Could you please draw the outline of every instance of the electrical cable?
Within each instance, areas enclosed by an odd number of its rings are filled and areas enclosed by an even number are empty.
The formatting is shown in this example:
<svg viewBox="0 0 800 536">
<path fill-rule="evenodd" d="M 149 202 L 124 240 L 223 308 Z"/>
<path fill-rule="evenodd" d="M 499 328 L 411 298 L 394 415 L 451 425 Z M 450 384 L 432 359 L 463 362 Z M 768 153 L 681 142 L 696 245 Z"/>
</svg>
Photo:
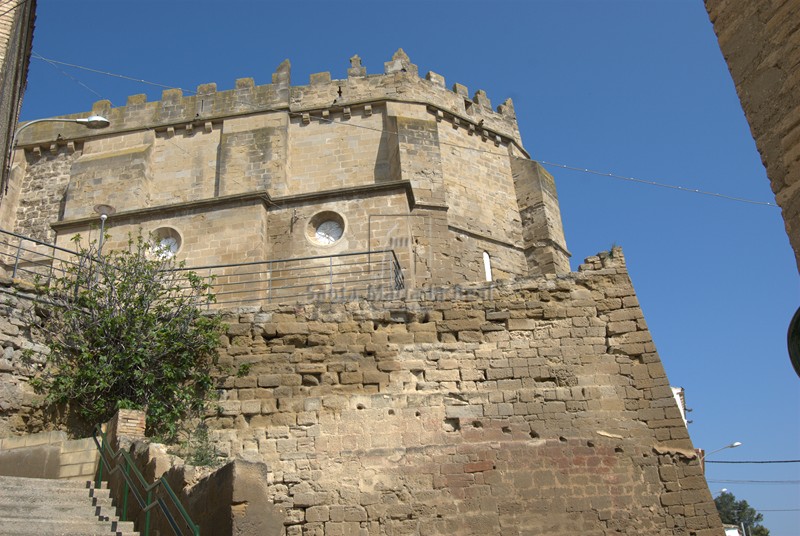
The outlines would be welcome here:
<svg viewBox="0 0 800 536">
<path fill-rule="evenodd" d="M 777 204 L 768 202 L 758 201 L 692 188 L 690 188 L 631 177 L 622 176 L 617 174 L 570 166 L 562 164 L 544 161 L 539 161 L 541 165 L 558 167 L 564 169 L 598 175 L 612 178 L 655 186 L 663 188 L 673 189 L 686 192 L 717 197 L 729 200 L 778 208 Z"/>
<path fill-rule="evenodd" d="M 720 480 L 712 479 L 708 479 L 707 482 L 712 483 L 726 483 L 734 484 L 732 483 L 745 484 L 784 484 L 793 485 L 800 484 L 800 480 L 747 480 L 725 479 Z"/>
<path fill-rule="evenodd" d="M 32 52 L 32 56 L 36 57 L 37 59 L 41 59 L 51 65 L 55 69 L 65 76 L 69 78 L 74 82 L 83 87 L 101 99 L 105 98 L 100 94 L 73 76 L 61 69 L 57 66 L 57 62 L 52 61 L 40 56 L 34 52 Z"/>
<path fill-rule="evenodd" d="M 183 92 L 189 94 L 196 94 L 196 91 L 186 90 L 168 85 L 152 82 L 146 80 L 91 68 L 74 64 L 46 58 L 35 52 L 31 52 L 33 57 L 49 63 L 53 65 L 61 65 L 94 73 L 122 79 L 135 82 L 167 89 L 179 89 Z"/>
<path fill-rule="evenodd" d="M 715 197 L 727 200 L 775 208 L 780 208 L 777 204 L 769 202 L 759 201 L 723 194 L 701 190 L 699 189 L 667 184 L 654 181 L 623 176 L 613 173 L 599 171 L 541 160 L 530 158 L 518 157 L 547 166 L 552 166 L 564 169 L 602 176 L 653 186 Z M 440 145 L 481 152 L 492 153 L 492 151 L 484 150 L 460 145 L 440 140 Z M 320 117 L 318 119 L 322 121 L 383 132 L 381 129 L 341 122 L 336 123 L 333 119 Z M 290 115 L 300 116 L 302 114 L 295 112 L 290 112 Z M 399 137 L 400 134 L 396 132 L 388 132 Z"/>
</svg>

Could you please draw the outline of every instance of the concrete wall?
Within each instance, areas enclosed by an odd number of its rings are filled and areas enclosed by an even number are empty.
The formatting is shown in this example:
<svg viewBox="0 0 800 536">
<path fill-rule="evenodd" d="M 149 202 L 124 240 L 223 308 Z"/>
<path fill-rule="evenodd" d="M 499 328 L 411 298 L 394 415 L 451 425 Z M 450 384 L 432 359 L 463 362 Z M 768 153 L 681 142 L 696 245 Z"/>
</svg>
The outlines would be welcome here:
<svg viewBox="0 0 800 536">
<path fill-rule="evenodd" d="M 99 454 L 92 438 L 70 440 L 64 431 L 52 431 L 28 435 L 7 437 L 0 439 L 0 475 L 36 478 L 82 480 L 88 481 L 93 479 L 97 468 Z"/>
<path fill-rule="evenodd" d="M 800 3 L 796 0 L 705 0 L 705 4 L 717 35 L 720 47 L 727 62 L 752 133 L 766 169 L 777 203 L 782 209 L 786 230 L 800 269 L 800 173 L 800 79 L 796 67 L 800 59 Z"/>
</svg>

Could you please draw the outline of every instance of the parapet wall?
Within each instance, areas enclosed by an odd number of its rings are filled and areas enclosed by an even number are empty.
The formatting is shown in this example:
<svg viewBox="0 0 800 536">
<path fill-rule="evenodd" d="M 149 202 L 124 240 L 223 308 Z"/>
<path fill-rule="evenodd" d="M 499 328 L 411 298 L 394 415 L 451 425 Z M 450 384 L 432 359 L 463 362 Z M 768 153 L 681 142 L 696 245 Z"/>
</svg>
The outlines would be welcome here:
<svg viewBox="0 0 800 536">
<path fill-rule="evenodd" d="M 219 450 L 226 456 L 265 462 L 271 470 L 269 492 L 276 504 L 286 509 L 285 534 L 410 534 L 441 535 L 464 534 L 593 534 L 722 535 L 722 528 L 703 474 L 628 277 L 620 249 L 588 260 L 570 276 L 529 279 L 506 285 L 477 285 L 421 291 L 410 297 L 390 296 L 385 300 L 244 309 L 226 314 L 228 330 L 220 364 L 232 371 L 221 386 L 219 401 L 210 405 L 207 420 Z"/>
<path fill-rule="evenodd" d="M 312 74 L 308 85 L 291 86 L 291 63 L 286 59 L 272 76 L 272 84 L 255 86 L 253 78 L 236 79 L 234 90 L 217 91 L 215 82 L 199 85 L 193 95 L 184 95 L 182 89 L 168 89 L 163 92 L 161 102 L 147 102 L 145 94 L 129 96 L 125 106 L 112 108 L 111 102 L 104 100 L 95 103 L 91 111 L 110 120 L 111 126 L 102 132 L 103 136 L 134 130 L 151 129 L 156 131 L 209 130 L 217 119 L 244 116 L 255 112 L 288 110 L 303 120 L 326 118 L 332 113 L 352 114 L 355 109 L 376 101 L 396 101 L 429 105 L 437 110 L 438 115 L 478 134 L 493 139 L 497 136 L 513 140 L 524 155 L 512 103 L 509 98 L 493 110 L 491 101 L 484 90 L 477 90 L 471 98 L 468 88 L 456 82 L 449 91 L 443 76 L 430 71 L 421 79 L 417 67 L 400 48 L 385 65 L 384 74 L 368 75 L 357 55 L 351 58 L 347 79 L 333 80 L 329 72 Z M 19 146 L 42 144 L 42 150 L 50 150 L 52 144 L 66 146 L 70 140 L 89 137 L 80 126 L 47 123 L 34 126 L 21 133 Z M 66 129 L 62 142 L 53 141 Z M 86 114 L 72 114 L 61 117 L 78 118 Z"/>
</svg>

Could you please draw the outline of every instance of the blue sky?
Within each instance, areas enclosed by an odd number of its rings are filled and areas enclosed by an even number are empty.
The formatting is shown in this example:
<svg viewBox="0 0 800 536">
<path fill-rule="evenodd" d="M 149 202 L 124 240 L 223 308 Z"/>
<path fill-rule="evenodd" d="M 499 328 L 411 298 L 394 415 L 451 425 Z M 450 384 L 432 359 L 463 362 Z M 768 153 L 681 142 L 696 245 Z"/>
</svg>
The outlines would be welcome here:
<svg viewBox="0 0 800 536">
<path fill-rule="evenodd" d="M 423 74 L 431 70 L 474 91 L 484 89 L 495 106 L 510 96 L 514 101 L 523 141 L 535 159 L 766 202 L 775 200 L 701 0 L 490 1 L 268 1 L 40 0 L 33 51 L 42 57 L 188 90 L 213 81 L 220 90 L 232 88 L 236 78 L 253 77 L 257 84 L 267 84 L 280 61 L 291 59 L 293 85 L 307 85 L 310 72 L 331 71 L 333 78 L 345 78 L 350 56 L 359 53 L 369 73 L 380 73 L 396 48 L 403 47 Z M 713 455 L 714 460 L 800 460 L 800 385 L 786 354 L 786 327 L 798 304 L 798 273 L 778 209 L 639 184 L 550 166 L 557 182 L 567 242 L 575 269 L 583 258 L 616 244 L 623 246 L 630 273 L 671 383 L 686 388 L 694 446 L 713 450 L 737 440 L 744 446 Z M 22 120 L 87 111 L 102 97 L 121 107 L 129 94 L 148 93 L 148 100 L 160 100 L 161 88 L 33 59 Z M 770 512 L 800 507 L 800 464 L 711 465 L 706 473 L 713 493 L 724 487 L 762 511 L 773 536 L 794 536 L 800 523 L 800 512 Z"/>
</svg>

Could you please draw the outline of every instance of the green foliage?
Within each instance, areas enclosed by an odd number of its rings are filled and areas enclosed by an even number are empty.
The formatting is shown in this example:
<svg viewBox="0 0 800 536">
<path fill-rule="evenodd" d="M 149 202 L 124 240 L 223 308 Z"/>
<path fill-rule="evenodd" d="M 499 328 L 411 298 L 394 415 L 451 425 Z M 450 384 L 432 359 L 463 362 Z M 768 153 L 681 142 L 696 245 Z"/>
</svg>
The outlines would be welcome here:
<svg viewBox="0 0 800 536">
<path fill-rule="evenodd" d="M 715 498 L 715 503 L 723 523 L 740 526 L 743 522 L 750 536 L 769 536 L 769 530 L 760 524 L 763 519 L 763 515 L 757 512 L 754 508 L 750 507 L 746 500 L 737 500 L 733 494 L 728 492 L 722 492 L 719 496 Z"/>
<path fill-rule="evenodd" d="M 65 403 L 89 423 L 105 422 L 120 408 L 146 409 L 148 433 L 174 439 L 180 420 L 190 413 L 202 409 L 205 394 L 212 386 L 211 368 L 215 360 L 221 322 L 215 317 L 203 315 L 201 307 L 213 299 L 209 286 L 196 274 L 181 269 L 167 253 L 140 235 L 129 238 L 127 248 L 100 253 L 94 243 L 84 247 L 79 235 L 73 239 L 80 257 L 63 263 L 64 273 L 41 288 L 50 301 L 40 309 L 45 319 L 42 324 L 51 352 L 48 358 L 50 366 L 36 384 L 50 403 Z"/>
<path fill-rule="evenodd" d="M 243 363 L 238 366 L 237 373 L 236 372 L 237 377 L 243 377 L 247 376 L 250 372 L 252 367 L 252 363 Z"/>
<path fill-rule="evenodd" d="M 208 434 L 208 428 L 204 423 L 200 423 L 193 431 L 188 432 L 185 440 L 181 442 L 180 447 L 175 453 L 182 457 L 189 464 L 195 466 L 207 466 L 214 467 L 220 464 L 218 453 Z"/>
</svg>

